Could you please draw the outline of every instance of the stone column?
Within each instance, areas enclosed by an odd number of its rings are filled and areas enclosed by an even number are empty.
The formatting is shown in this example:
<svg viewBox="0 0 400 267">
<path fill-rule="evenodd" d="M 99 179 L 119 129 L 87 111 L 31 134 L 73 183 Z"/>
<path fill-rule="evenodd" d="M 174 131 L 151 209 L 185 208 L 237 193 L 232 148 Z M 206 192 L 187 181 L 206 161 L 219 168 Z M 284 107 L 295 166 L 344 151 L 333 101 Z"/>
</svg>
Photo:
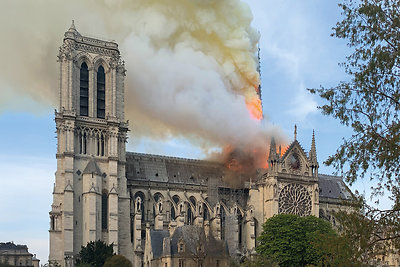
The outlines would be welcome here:
<svg viewBox="0 0 400 267">
<path fill-rule="evenodd" d="M 214 209 L 214 214 L 210 214 L 210 216 L 214 216 L 210 219 L 209 223 L 210 225 L 210 232 L 211 232 L 213 237 L 220 240 L 221 238 L 221 226 L 220 207 L 219 203 L 217 203 L 215 208 Z"/>
<path fill-rule="evenodd" d="M 203 227 L 203 211 L 204 207 L 202 206 L 205 205 L 201 202 L 198 202 L 197 205 L 194 221 L 194 225 L 196 225 L 200 227 Z"/>
<path fill-rule="evenodd" d="M 164 215 L 163 214 L 163 210 L 162 199 L 160 199 L 156 204 L 155 210 L 155 214 L 154 229 L 158 230 L 162 230 L 163 228 L 163 219 Z"/>
<path fill-rule="evenodd" d="M 244 223 L 245 227 L 245 241 L 246 249 L 251 253 L 255 253 L 256 238 L 255 233 L 255 232 L 254 211 L 251 209 L 247 211 L 246 210 L 246 215 Z"/>
<path fill-rule="evenodd" d="M 135 253 L 133 266 L 141 266 L 143 253 L 143 249 L 141 243 L 141 226 L 142 218 L 141 201 L 140 197 L 137 197 L 135 201 L 135 209 L 134 207 L 135 212 L 133 220 L 133 238 L 134 236 L 133 245 L 134 253 Z"/>
</svg>

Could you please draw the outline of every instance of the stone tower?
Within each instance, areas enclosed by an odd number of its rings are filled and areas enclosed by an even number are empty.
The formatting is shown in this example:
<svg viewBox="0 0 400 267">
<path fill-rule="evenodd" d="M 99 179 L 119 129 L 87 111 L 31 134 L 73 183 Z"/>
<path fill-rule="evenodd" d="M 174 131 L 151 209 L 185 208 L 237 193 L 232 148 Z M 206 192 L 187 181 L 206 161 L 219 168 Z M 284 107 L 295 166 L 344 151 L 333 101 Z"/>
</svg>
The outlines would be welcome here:
<svg viewBox="0 0 400 267">
<path fill-rule="evenodd" d="M 58 57 L 60 72 L 59 110 L 55 112 L 58 145 L 57 146 L 57 168 L 53 193 L 53 202 L 50 214 L 50 251 L 49 260 L 56 261 L 63 266 L 73 266 L 74 256 L 80 251 L 81 247 L 91 241 L 102 240 L 109 244 L 114 243 L 114 252 L 129 257 L 130 246 L 129 229 L 130 204 L 126 181 L 125 166 L 126 157 L 125 146 L 128 126 L 124 119 L 124 85 L 125 69 L 116 43 L 82 36 L 72 23 L 71 27 L 64 35 L 64 39 Z"/>
</svg>

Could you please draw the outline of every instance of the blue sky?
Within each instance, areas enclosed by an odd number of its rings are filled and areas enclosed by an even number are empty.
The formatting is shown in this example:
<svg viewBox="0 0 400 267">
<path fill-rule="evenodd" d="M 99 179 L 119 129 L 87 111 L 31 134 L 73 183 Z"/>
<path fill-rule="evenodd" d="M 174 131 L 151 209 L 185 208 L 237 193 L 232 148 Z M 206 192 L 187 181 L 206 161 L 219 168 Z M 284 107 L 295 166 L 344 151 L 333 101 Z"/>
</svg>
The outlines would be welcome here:
<svg viewBox="0 0 400 267">
<path fill-rule="evenodd" d="M 294 124 L 298 125 L 298 139 L 306 150 L 310 148 L 312 131 L 316 131 L 317 150 L 321 173 L 332 174 L 333 169 L 322 164 L 327 157 L 334 153 L 341 140 L 351 134 L 350 130 L 342 126 L 334 119 L 321 115 L 316 106 L 322 104 L 319 98 L 308 93 L 305 89 L 321 86 L 331 86 L 347 78 L 338 63 L 343 61 L 349 52 L 345 41 L 330 37 L 331 29 L 340 18 L 340 12 L 336 1 L 307 0 L 301 1 L 272 1 L 246 0 L 254 15 L 253 25 L 260 31 L 261 37 L 260 43 L 261 55 L 262 93 L 264 112 L 271 122 L 280 127 L 292 141 Z M 49 224 L 48 213 L 50 209 L 56 164 L 55 156 L 56 146 L 54 116 L 54 107 L 20 93 L 13 85 L 3 82 L 0 78 L 0 88 L 2 95 L 11 96 L 12 101 L 0 101 L 0 166 L 1 170 L 0 183 L 1 192 L 0 197 L 0 242 L 11 241 L 21 244 L 27 244 L 32 253 L 36 253 L 43 263 L 47 260 L 48 250 L 48 228 Z M 127 150 L 132 151 L 197 158 L 202 156 L 201 151 L 184 139 L 154 140 L 145 138 L 128 143 Z M 359 181 L 351 188 L 368 192 L 370 185 L 368 181 Z M 13 25 L 1 23 L 0 34 L 12 29 Z M 58 51 L 55 49 L 47 52 L 55 60 Z M 19 51 L 7 51 L 17 57 Z M 7 63 L 3 61 L 0 64 L 4 67 Z M 63 28 L 70 26 L 68 21 Z M 133 120 L 130 125 L 135 125 Z"/>
</svg>

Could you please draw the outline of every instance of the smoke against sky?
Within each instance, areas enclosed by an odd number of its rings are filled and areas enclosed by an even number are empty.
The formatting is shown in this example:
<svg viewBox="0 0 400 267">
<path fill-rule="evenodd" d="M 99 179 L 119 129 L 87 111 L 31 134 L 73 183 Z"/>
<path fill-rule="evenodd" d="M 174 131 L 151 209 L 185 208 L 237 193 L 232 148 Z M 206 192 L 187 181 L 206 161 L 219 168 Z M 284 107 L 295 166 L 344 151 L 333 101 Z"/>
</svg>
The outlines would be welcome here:
<svg viewBox="0 0 400 267">
<path fill-rule="evenodd" d="M 205 151 L 216 146 L 224 147 L 228 144 L 239 144 L 243 147 L 256 146 L 265 152 L 269 135 L 278 133 L 278 129 L 270 126 L 266 121 L 260 122 L 252 117 L 261 117 L 261 107 L 257 92 L 260 81 L 258 71 L 257 44 L 260 36 L 251 25 L 253 17 L 247 4 L 239 0 L 170 0 L 68 1 L 7 1 L 0 12 L 0 35 L 8 36 L 1 45 L 0 56 L 4 59 L 0 65 L 0 86 L 9 89 L 0 102 L 4 109 L 5 103 L 15 102 L 19 96 L 26 96 L 34 103 L 44 104 L 55 107 L 58 95 L 58 66 L 55 59 L 64 33 L 74 18 L 78 31 L 83 35 L 98 35 L 102 38 L 113 38 L 120 46 L 122 57 L 126 62 L 127 71 L 126 90 L 126 111 L 136 141 L 142 136 L 157 138 L 185 137 Z M 14 22 L 13 27 L 8 27 L 9 20 Z M 250 114 L 249 108 L 257 113 Z"/>
</svg>

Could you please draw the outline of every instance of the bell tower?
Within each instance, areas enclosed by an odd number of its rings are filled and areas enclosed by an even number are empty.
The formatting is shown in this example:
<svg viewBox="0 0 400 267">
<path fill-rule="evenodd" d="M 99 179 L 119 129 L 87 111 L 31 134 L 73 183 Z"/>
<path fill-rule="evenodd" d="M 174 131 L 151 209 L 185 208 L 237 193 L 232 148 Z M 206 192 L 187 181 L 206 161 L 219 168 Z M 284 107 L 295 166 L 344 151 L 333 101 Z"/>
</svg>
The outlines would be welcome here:
<svg viewBox="0 0 400 267">
<path fill-rule="evenodd" d="M 57 138 L 57 168 L 53 193 L 53 201 L 50 213 L 50 261 L 56 261 L 63 266 L 73 266 L 74 258 L 79 252 L 81 248 L 91 241 L 102 240 L 109 244 L 114 243 L 114 252 L 129 257 L 130 242 L 129 237 L 129 196 L 127 192 L 125 169 L 126 154 L 125 145 L 127 138 L 128 125 L 124 120 L 124 80 L 126 71 L 116 43 L 83 36 L 78 32 L 73 21 L 71 26 L 65 34 L 58 56 L 60 78 L 59 91 L 59 107 L 55 114 Z"/>
</svg>

